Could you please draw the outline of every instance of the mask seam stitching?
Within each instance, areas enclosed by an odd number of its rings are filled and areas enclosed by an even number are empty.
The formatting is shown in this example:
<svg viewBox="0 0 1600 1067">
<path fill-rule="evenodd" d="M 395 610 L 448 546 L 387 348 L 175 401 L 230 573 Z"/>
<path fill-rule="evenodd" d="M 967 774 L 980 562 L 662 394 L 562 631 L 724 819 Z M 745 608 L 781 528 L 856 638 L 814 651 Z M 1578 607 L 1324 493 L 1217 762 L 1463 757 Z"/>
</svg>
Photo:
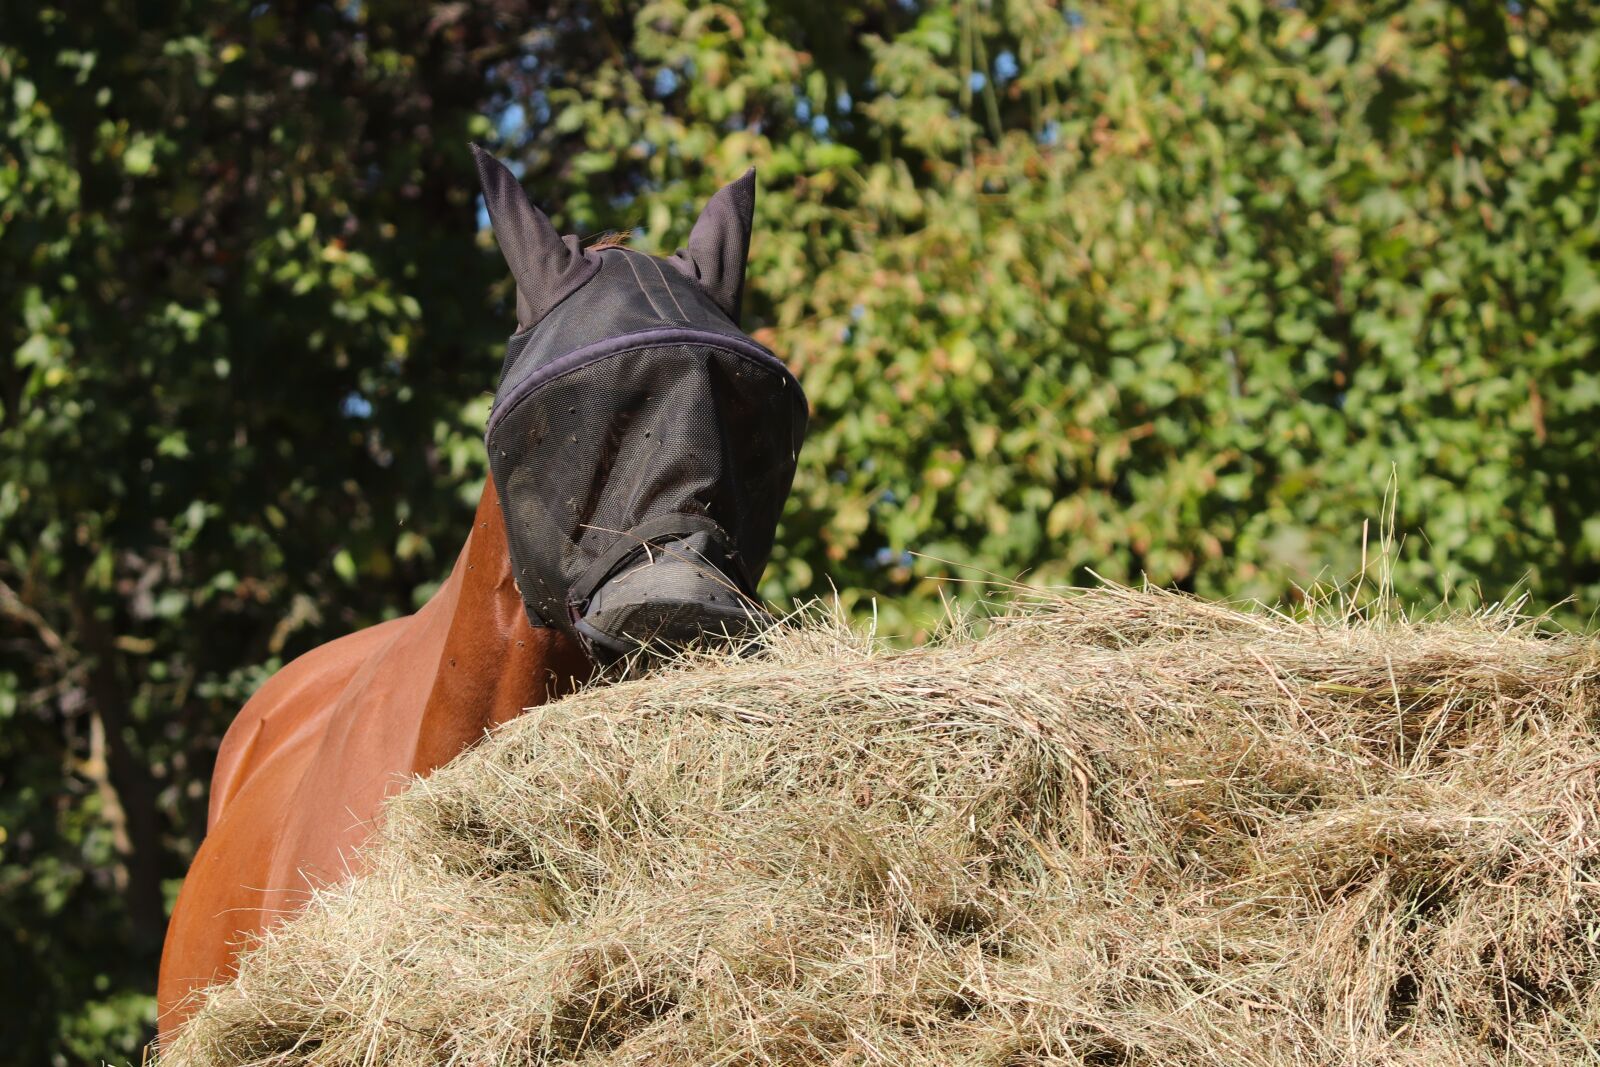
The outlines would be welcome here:
<svg viewBox="0 0 1600 1067">
<path fill-rule="evenodd" d="M 658 261 L 655 257 L 651 257 L 650 261 L 657 271 L 664 289 L 672 300 L 679 313 L 679 322 L 688 326 L 689 318 L 677 299 L 670 286 Z"/>
<path fill-rule="evenodd" d="M 661 310 L 643 284 L 642 279 L 632 261 L 632 257 L 625 254 L 624 257 L 635 279 L 636 284 L 658 318 L 670 321 L 668 316 Z"/>
</svg>

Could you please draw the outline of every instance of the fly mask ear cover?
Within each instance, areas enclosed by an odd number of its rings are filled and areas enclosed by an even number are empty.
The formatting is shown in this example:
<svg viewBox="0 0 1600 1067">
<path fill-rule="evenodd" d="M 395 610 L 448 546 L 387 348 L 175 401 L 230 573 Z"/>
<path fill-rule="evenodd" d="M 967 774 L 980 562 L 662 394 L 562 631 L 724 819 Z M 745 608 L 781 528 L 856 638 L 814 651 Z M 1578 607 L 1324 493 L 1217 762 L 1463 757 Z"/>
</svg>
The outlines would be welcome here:
<svg viewBox="0 0 1600 1067">
<path fill-rule="evenodd" d="M 603 663 L 642 645 L 680 644 L 698 635 L 744 631 L 758 613 L 754 597 L 792 481 L 807 422 L 807 403 L 798 383 L 779 359 L 736 327 L 754 202 L 753 172 L 719 192 L 706 207 L 685 250 L 669 261 L 620 248 L 584 252 L 573 237 L 561 238 L 502 165 L 474 145 L 491 221 L 517 282 L 519 329 L 511 338 L 486 432 L 491 472 L 499 492 L 515 577 L 531 622 L 577 636 Z"/>
</svg>

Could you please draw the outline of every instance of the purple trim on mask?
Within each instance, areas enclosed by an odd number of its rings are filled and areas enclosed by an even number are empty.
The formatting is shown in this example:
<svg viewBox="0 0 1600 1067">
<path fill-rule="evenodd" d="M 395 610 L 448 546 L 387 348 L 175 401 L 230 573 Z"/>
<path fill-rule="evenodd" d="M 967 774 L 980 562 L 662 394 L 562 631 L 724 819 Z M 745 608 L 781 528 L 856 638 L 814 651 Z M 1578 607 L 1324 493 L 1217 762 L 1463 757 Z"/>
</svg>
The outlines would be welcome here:
<svg viewBox="0 0 1600 1067">
<path fill-rule="evenodd" d="M 761 345 L 744 337 L 704 330 L 677 327 L 639 331 L 603 339 L 561 356 L 540 367 L 513 387 L 507 395 L 493 406 L 485 431 L 486 439 L 504 416 L 533 390 L 594 360 L 638 349 L 690 344 L 712 347 L 735 353 L 782 374 L 798 390 L 799 384 L 782 360 Z"/>
</svg>

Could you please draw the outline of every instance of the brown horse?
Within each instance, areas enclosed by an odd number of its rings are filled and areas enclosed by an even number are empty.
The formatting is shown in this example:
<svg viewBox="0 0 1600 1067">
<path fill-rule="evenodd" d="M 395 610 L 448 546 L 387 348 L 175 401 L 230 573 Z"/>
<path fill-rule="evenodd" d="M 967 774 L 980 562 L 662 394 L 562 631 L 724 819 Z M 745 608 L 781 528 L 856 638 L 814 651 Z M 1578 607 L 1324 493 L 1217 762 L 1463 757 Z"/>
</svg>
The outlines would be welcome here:
<svg viewBox="0 0 1600 1067">
<path fill-rule="evenodd" d="M 466 543 L 449 578 L 419 612 L 342 638 L 300 657 L 271 678 L 246 705 L 223 739 L 212 781 L 207 834 L 177 900 L 163 952 L 158 997 L 163 1040 L 194 1010 L 194 991 L 232 976 L 236 954 L 271 923 L 303 907 L 312 888 L 349 877 L 385 799 L 413 776 L 427 774 L 524 709 L 556 698 L 620 655 L 726 634 L 746 623 L 804 433 L 805 401 L 786 368 L 736 327 L 754 203 L 752 174 L 723 189 L 705 208 L 684 251 L 667 261 L 624 249 L 585 250 L 557 233 L 502 166 L 479 150 L 478 164 L 493 227 L 517 282 L 519 331 L 512 336 L 488 431 L 491 474 Z"/>
</svg>

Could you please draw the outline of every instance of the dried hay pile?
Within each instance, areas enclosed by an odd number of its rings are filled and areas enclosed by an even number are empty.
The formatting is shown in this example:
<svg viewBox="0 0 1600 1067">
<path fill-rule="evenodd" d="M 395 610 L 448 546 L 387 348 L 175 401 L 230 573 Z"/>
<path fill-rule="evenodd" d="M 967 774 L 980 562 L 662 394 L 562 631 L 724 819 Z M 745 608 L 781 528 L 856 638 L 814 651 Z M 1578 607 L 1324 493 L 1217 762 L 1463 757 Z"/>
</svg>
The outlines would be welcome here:
<svg viewBox="0 0 1600 1067">
<path fill-rule="evenodd" d="M 364 878 L 329 892 L 247 958 L 239 981 L 215 991 L 163 1064 L 987 1065 L 1480 1064 L 1600 1062 L 1600 642 L 1546 637 L 1506 613 L 1432 622 L 1291 619 L 1151 592 L 1099 590 L 1037 604 L 973 636 L 899 653 L 817 623 L 780 634 L 761 657 L 689 664 L 534 711 L 394 802 Z"/>
</svg>

